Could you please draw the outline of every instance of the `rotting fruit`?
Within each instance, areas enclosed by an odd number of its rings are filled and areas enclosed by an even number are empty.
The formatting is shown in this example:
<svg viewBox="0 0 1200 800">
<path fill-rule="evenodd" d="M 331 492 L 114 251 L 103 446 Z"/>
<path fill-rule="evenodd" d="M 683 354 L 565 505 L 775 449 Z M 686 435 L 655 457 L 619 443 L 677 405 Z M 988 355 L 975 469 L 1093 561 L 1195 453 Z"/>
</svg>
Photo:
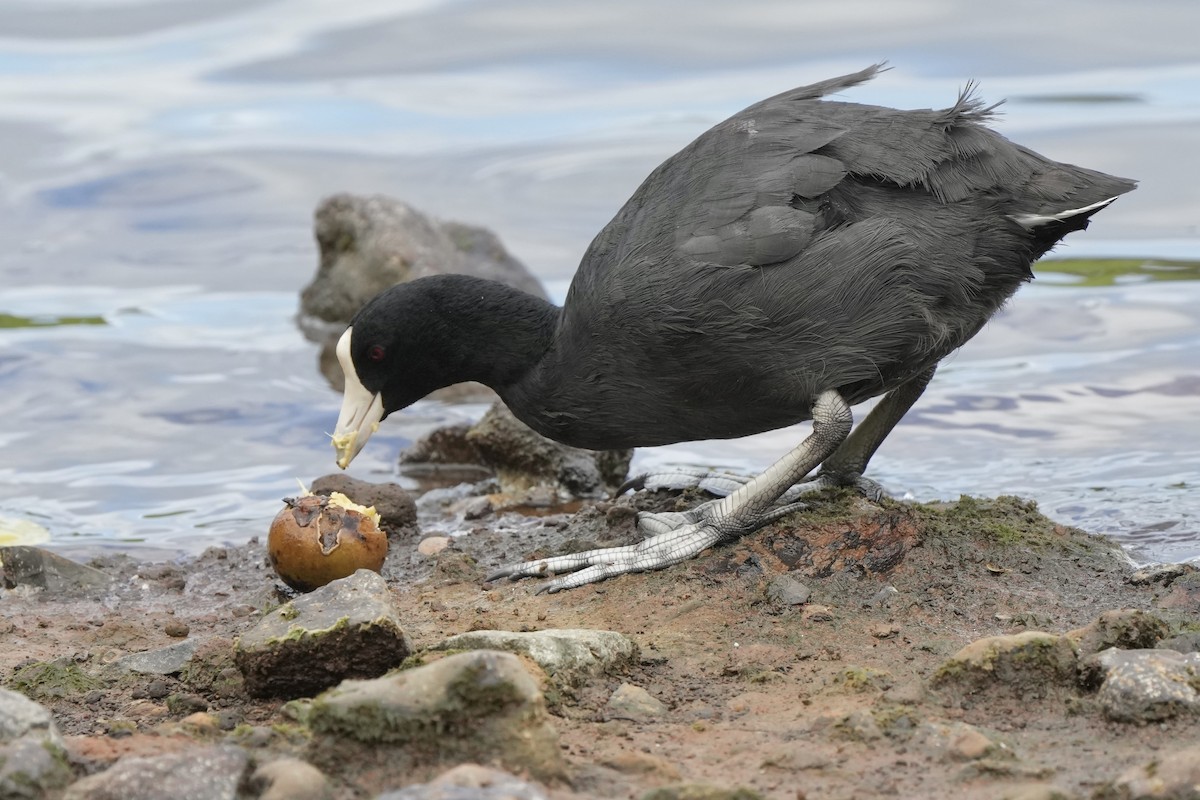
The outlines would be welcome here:
<svg viewBox="0 0 1200 800">
<path fill-rule="evenodd" d="M 360 569 L 381 570 L 387 553 L 387 537 L 378 527 L 380 516 L 374 508 L 356 504 L 343 494 L 334 492 L 328 496 L 309 494 L 285 499 L 286 506 L 276 516 L 271 525 L 268 537 L 268 554 L 271 565 L 286 584 L 299 592 L 309 592 L 334 580 L 348 576 Z"/>
</svg>

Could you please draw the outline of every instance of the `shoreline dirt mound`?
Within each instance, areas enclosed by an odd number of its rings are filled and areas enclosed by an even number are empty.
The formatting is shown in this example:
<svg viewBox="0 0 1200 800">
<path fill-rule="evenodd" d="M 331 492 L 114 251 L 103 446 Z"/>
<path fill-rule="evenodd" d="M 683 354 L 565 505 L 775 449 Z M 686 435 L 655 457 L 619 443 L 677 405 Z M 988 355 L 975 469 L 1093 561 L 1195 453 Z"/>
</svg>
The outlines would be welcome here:
<svg viewBox="0 0 1200 800">
<path fill-rule="evenodd" d="M 428 556 L 414 539 L 394 544 L 384 569 L 394 616 L 414 651 L 397 672 L 345 683 L 314 699 L 252 699 L 234 660 L 235 642 L 291 598 L 272 575 L 258 541 L 166 565 L 106 557 L 89 565 L 112 579 L 71 592 L 22 587 L 5 589 L 0 634 L 2 683 L 51 711 L 61 741 L 35 797 L 100 797 L 105 774 L 128 781 L 202 745 L 244 773 L 234 797 L 271 797 L 280 758 L 321 771 L 302 797 L 441 797 L 459 782 L 500 785 L 513 797 L 1018 798 L 1175 796 L 1139 794 L 1151 773 L 1189 780 L 1188 748 L 1200 745 L 1200 664 L 1200 572 L 1185 565 L 1136 572 L 1114 543 L 1053 523 L 1017 497 L 938 504 L 870 503 L 849 492 L 818 495 L 808 508 L 741 540 L 660 572 L 636 574 L 554 595 L 535 595 L 538 581 L 480 583 L 489 567 L 516 558 L 634 539 L 634 511 L 690 505 L 694 496 L 644 492 L 566 514 L 490 516 Z M 462 759 L 488 762 L 492 749 L 466 741 L 476 730 L 502 736 L 507 722 L 557 745 L 561 770 L 544 746 L 528 769 L 508 751 L 473 771 L 429 753 L 463 753 Z M 455 655 L 512 648 L 504 670 L 474 666 Z M 606 666 L 587 631 L 629 644 Z M 445 686 L 445 701 L 421 694 L 435 711 L 413 710 L 413 686 Z M 334 699 L 351 696 L 354 711 L 330 723 Z M 284 639 L 318 635 L 300 614 Z M 339 658 L 353 645 L 353 626 L 340 627 Z M 18 736 L 0 743 L 0 751 L 29 744 Z M 64 790 L 64 762 L 77 786 Z M 380 730 L 424 731 L 388 738 Z"/>
</svg>

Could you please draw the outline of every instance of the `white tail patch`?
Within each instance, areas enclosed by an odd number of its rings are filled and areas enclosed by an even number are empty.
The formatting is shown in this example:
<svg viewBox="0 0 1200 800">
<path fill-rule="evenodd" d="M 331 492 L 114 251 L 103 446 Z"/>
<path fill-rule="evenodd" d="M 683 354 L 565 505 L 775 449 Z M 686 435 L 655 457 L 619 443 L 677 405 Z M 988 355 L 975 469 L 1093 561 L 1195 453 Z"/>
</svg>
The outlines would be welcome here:
<svg viewBox="0 0 1200 800">
<path fill-rule="evenodd" d="M 1087 216 L 1107 206 L 1118 198 L 1116 196 L 1079 208 L 1066 210 L 1053 215 L 1031 214 L 1016 214 L 1010 216 L 1015 222 L 1030 231 L 1046 225 L 1065 221 L 1078 216 Z"/>
</svg>

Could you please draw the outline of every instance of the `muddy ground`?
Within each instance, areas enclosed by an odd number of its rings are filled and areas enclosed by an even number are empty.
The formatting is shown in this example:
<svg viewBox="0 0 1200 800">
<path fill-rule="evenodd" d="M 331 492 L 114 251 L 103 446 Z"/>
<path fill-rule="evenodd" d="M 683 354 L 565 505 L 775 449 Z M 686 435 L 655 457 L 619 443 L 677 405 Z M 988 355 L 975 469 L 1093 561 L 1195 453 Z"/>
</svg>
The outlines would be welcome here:
<svg viewBox="0 0 1200 800">
<path fill-rule="evenodd" d="M 932 688 L 931 678 L 948 657 L 980 637 L 1030 630 L 1065 632 L 1085 625 L 1110 608 L 1144 609 L 1164 619 L 1175 633 L 1200 630 L 1200 594 L 1186 582 L 1130 582 L 1134 570 L 1112 542 L 1055 524 L 1015 497 L 925 506 L 832 493 L 816 498 L 811 508 L 679 566 L 552 595 L 536 595 L 537 580 L 485 584 L 481 578 L 493 566 L 513 559 L 634 538 L 633 508 L 688 506 L 696 497 L 644 492 L 633 499 L 588 504 L 576 513 L 531 517 L 508 512 L 465 523 L 450 547 L 430 557 L 416 551 L 423 534 L 410 529 L 394 536 L 385 572 L 414 646 L 429 646 L 452 634 L 481 629 L 595 628 L 625 633 L 640 646 L 640 661 L 625 675 L 594 679 L 574 695 L 554 696 L 551 708 L 571 774 L 571 783 L 546 787 L 551 797 L 637 798 L 653 787 L 684 782 L 751 789 L 768 798 L 964 798 L 1035 797 L 1092 797 L 1128 768 L 1151 762 L 1159 751 L 1200 742 L 1200 726 L 1193 715 L 1142 725 L 1107 721 L 1088 691 L 1063 686 L 1003 687 L 978 695 Z M 302 753 L 305 735 L 282 701 L 253 700 L 215 680 L 208 689 L 170 676 L 100 677 L 103 665 L 129 653 L 163 647 L 190 637 L 216 653 L 290 595 L 268 567 L 261 541 L 177 562 L 152 564 L 108 556 L 92 564 L 117 579 L 101 597 L 12 588 L 4 593 L 0 633 L 0 679 L 52 709 L 79 775 L 100 770 L 122 755 L 182 750 L 196 740 L 236 742 L 259 754 Z M 666 712 L 630 720 L 610 711 L 605 704 L 622 681 L 641 687 L 666 704 Z M 767 587 L 786 572 L 812 590 L 807 602 L 793 605 L 770 598 Z M 350 770 L 330 776 L 339 798 L 368 797 L 375 790 Z M 963 722 L 982 733 L 935 741 L 929 730 L 966 731 Z M 39 681 L 31 665 L 59 664 L 55 680 Z"/>
</svg>

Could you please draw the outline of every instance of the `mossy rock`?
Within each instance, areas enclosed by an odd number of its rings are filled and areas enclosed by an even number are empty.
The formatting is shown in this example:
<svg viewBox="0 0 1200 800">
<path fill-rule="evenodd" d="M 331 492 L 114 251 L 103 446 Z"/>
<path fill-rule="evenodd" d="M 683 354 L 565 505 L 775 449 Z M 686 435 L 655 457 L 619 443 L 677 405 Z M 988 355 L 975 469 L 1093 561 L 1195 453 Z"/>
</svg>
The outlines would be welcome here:
<svg viewBox="0 0 1200 800">
<path fill-rule="evenodd" d="M 1067 637 L 1036 630 L 1010 635 L 988 637 L 972 642 L 939 667 L 932 680 L 933 686 L 940 690 L 960 691 L 967 694 L 985 691 L 1001 691 L 1025 698 L 1042 697 L 1055 688 L 1064 688 L 1072 685 L 1076 676 L 1077 654 L 1074 643 Z"/>
</svg>

